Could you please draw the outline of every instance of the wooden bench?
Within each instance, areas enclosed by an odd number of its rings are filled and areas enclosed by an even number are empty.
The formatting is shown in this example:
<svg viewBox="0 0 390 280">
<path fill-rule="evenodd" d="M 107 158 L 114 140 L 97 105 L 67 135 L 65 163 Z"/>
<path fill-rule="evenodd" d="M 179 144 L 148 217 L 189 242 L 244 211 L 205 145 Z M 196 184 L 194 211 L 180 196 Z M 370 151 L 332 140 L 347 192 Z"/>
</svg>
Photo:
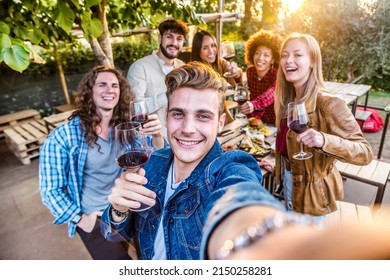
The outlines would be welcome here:
<svg viewBox="0 0 390 280">
<path fill-rule="evenodd" d="M 371 163 L 365 166 L 359 166 L 347 163 L 336 161 L 336 167 L 340 172 L 342 176 L 348 178 L 352 179 L 368 184 L 372 185 L 378 188 L 375 200 L 375 204 L 381 204 L 382 202 L 388 179 L 390 172 L 390 163 L 385 162 L 377 160 L 372 160 Z"/>
<path fill-rule="evenodd" d="M 372 212 L 369 206 L 358 205 L 353 203 L 342 201 L 337 201 L 337 205 L 338 209 L 336 212 L 331 213 L 326 216 L 325 223 L 326 227 L 339 224 L 358 221 L 358 222 L 371 221 L 374 219 Z"/>
<path fill-rule="evenodd" d="M 47 132 L 46 127 L 43 120 L 35 120 L 8 128 L 4 130 L 5 140 L 8 147 L 23 164 L 30 164 L 32 158 L 39 156 L 39 149 L 40 145 L 44 142 L 47 137 Z"/>
<path fill-rule="evenodd" d="M 49 133 L 56 127 L 68 121 L 69 116 L 73 113 L 74 110 L 70 110 L 72 111 L 67 111 L 62 113 L 56 114 L 51 115 L 43 118 L 43 119 L 45 122 L 48 133 Z"/>
<path fill-rule="evenodd" d="M 33 120 L 37 120 L 41 119 L 41 115 L 40 115 L 39 111 L 38 111 L 34 109 L 28 109 L 26 110 L 25 110 L 0 116 L 0 138 L 4 137 L 4 130 L 14 126 L 16 126 L 29 121 Z"/>
</svg>

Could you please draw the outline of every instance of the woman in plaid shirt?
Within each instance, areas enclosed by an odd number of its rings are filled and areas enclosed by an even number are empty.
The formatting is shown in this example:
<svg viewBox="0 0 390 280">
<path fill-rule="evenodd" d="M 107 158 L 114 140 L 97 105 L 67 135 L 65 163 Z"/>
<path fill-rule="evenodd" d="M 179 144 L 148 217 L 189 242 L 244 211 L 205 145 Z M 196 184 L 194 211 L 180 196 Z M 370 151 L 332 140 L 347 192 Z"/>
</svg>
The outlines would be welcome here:
<svg viewBox="0 0 390 280">
<path fill-rule="evenodd" d="M 281 38 L 279 36 L 268 31 L 261 30 L 250 37 L 246 43 L 245 58 L 246 63 L 250 65 L 247 69 L 247 82 L 249 87 L 251 100 L 238 107 L 240 111 L 250 117 L 254 117 L 260 119 L 265 123 L 275 125 L 274 98 L 274 93 L 276 84 L 277 68 L 280 58 L 279 51 Z"/>
</svg>

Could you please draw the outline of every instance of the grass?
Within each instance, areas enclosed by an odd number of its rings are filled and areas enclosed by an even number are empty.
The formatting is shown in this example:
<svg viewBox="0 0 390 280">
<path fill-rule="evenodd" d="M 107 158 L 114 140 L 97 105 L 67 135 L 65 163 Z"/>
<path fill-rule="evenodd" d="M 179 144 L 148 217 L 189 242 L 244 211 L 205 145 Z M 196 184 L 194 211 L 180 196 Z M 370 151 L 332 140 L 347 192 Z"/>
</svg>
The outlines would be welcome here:
<svg viewBox="0 0 390 280">
<path fill-rule="evenodd" d="M 384 109 L 385 107 L 390 105 L 390 92 L 379 91 L 375 90 L 371 90 L 369 93 L 368 104 L 368 106 L 373 106 L 377 107 L 382 108 Z M 363 96 L 359 98 L 358 103 L 360 106 L 364 106 L 365 98 L 365 96 Z M 378 110 L 382 118 L 385 119 L 386 115 L 386 113 L 382 110 Z"/>
</svg>

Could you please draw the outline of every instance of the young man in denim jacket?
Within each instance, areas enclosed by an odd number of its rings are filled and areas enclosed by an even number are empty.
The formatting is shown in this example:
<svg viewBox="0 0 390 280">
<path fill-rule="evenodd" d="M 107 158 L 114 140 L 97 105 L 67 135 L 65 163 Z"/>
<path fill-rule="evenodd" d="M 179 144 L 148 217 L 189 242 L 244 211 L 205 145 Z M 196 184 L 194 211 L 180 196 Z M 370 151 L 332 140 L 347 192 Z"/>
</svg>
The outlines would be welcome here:
<svg viewBox="0 0 390 280">
<path fill-rule="evenodd" d="M 115 241 L 133 238 L 137 239 L 142 259 L 200 259 L 204 253 L 200 252 L 204 226 L 211 210 L 213 214 L 207 232 L 211 233 L 213 227 L 233 212 L 243 207 L 250 208 L 257 204 L 264 212 L 258 213 L 259 217 L 282 211 L 283 206 L 261 186 L 262 177 L 257 162 L 247 153 L 240 151 L 223 152 L 216 135 L 223 129 L 225 118 L 223 111 L 224 92 L 226 88 L 226 82 L 208 66 L 197 62 L 193 62 L 173 70 L 166 78 L 168 103 L 166 118 L 170 148 L 159 150 L 153 153 L 148 163 L 136 173 L 126 172 L 116 182 L 109 199 L 111 206 L 106 209 L 102 217 L 102 233 L 108 240 Z M 216 211 L 212 208 L 221 197 L 226 203 Z M 141 203 L 153 206 L 149 209 L 136 212 Z"/>
</svg>

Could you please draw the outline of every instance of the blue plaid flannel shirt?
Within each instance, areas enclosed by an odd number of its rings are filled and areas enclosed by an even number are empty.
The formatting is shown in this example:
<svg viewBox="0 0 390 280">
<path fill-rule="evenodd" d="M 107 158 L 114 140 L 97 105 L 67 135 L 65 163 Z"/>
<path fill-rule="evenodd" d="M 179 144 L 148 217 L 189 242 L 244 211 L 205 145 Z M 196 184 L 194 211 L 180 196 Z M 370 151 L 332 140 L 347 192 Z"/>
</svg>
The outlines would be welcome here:
<svg viewBox="0 0 390 280">
<path fill-rule="evenodd" d="M 75 221 L 82 215 L 81 210 L 81 193 L 83 178 L 83 172 L 87 157 L 88 147 L 83 131 L 80 124 L 80 120 L 78 116 L 53 130 L 48 137 L 40 149 L 39 166 L 39 186 L 42 202 L 50 211 L 55 218 L 53 224 L 60 224 L 68 223 L 68 233 L 69 237 L 74 237 L 76 230 L 76 225 Z M 148 144 L 152 147 L 151 142 L 153 137 L 147 136 Z"/>
</svg>

